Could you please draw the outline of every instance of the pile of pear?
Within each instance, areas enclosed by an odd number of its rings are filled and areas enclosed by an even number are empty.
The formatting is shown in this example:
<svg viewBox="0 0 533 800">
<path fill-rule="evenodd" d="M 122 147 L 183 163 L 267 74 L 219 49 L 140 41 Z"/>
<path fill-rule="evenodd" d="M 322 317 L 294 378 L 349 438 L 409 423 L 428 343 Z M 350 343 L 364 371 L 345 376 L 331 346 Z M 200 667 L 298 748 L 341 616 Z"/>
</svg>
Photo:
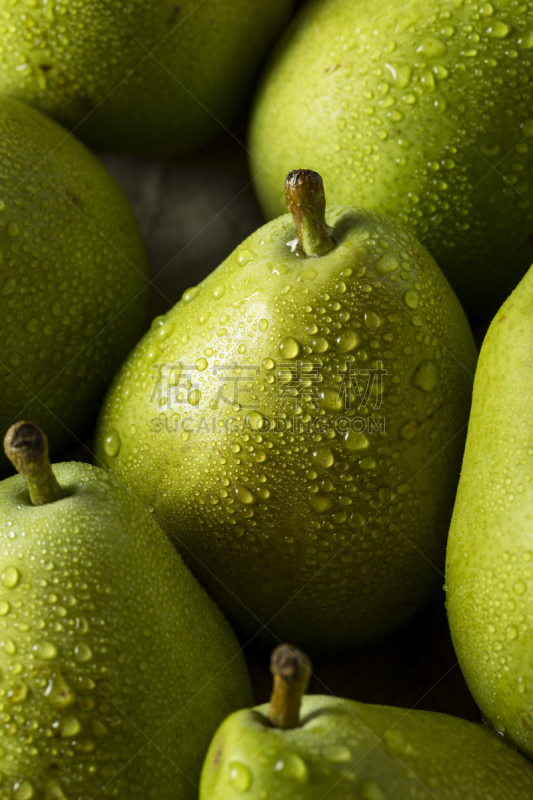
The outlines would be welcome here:
<svg viewBox="0 0 533 800">
<path fill-rule="evenodd" d="M 289 800 L 527 800 L 533 796 L 533 546 L 532 339 L 533 307 L 532 170 L 533 2 L 516 0 L 391 4 L 383 0 L 309 0 L 292 20 L 290 0 L 196 0 L 94 4 L 88 0 L 0 0 L 0 422 L 5 438 L 0 470 L 20 473 L 0 482 L 0 800 L 145 800 Z M 282 32 L 259 84 L 250 117 L 249 164 L 268 223 L 251 235 L 203 282 L 194 277 L 175 308 L 146 326 L 150 277 L 140 228 L 120 187 L 76 136 L 93 147 L 152 156 L 187 154 L 214 139 L 246 106 L 258 69 Z M 288 644 L 277 647 L 270 663 L 274 684 L 270 704 L 255 706 L 242 650 L 293 641 L 319 657 L 346 657 L 398 637 L 441 597 L 444 572 L 448 620 L 459 665 L 486 723 L 305 693 L 313 667 L 304 652 Z M 94 446 L 98 466 L 49 460 L 90 435 L 100 408 Z M 491 315 L 505 298 L 478 355 L 462 305 L 472 319 Z"/>
</svg>

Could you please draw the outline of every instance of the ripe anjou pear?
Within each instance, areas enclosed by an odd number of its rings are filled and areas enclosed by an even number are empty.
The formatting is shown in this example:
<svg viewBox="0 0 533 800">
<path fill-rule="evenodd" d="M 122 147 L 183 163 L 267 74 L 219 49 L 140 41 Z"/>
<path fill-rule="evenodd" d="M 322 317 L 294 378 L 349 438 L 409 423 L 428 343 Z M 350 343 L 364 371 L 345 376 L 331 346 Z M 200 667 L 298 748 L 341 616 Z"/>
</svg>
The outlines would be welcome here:
<svg viewBox="0 0 533 800">
<path fill-rule="evenodd" d="M 117 367 L 144 330 L 148 299 L 148 270 L 141 236 L 126 197 L 94 156 L 64 129 L 38 111 L 18 101 L 3 96 L 0 103 L 0 430 L 2 434 L 23 413 L 47 429 L 52 453 L 72 444 L 72 435 L 83 436 L 96 415 L 102 397 Z M 8 463 L 2 452 L 0 470 L 7 470 Z"/>
<path fill-rule="evenodd" d="M 290 16 L 292 0 L 136 0 L 132 2 L 80 0 L 0 0 L 0 92 L 22 99 L 41 109 L 96 146 L 117 150 L 161 154 L 188 152 L 201 146 L 231 124 L 245 102 L 259 68 L 276 37 Z"/>
<path fill-rule="evenodd" d="M 275 52 L 259 89 L 251 126 L 251 163 L 261 201 L 269 219 L 283 212 L 282 178 L 294 163 L 304 163 L 322 174 L 331 203 L 358 204 L 382 212 L 405 224 L 434 257 L 469 313 L 490 317 L 526 271 L 533 259 L 533 138 L 533 2 L 452 2 L 447 0 L 392 2 L 388 0 L 313 0 L 300 11 Z"/>
<path fill-rule="evenodd" d="M 203 767 L 200 794 L 201 800 L 261 800 L 266 797 L 281 800 L 372 800 L 528 800 L 533 796 L 533 765 L 503 742 L 494 732 L 483 726 L 440 713 L 365 704 L 328 696 L 304 696 L 311 666 L 305 654 L 293 647 L 282 645 L 273 653 L 271 668 L 274 676 L 274 687 L 270 704 L 236 712 L 223 722 L 212 741 Z"/>
<path fill-rule="evenodd" d="M 242 633 L 255 634 L 266 624 L 282 638 L 297 638 L 309 648 L 362 646 L 383 637 L 413 616 L 441 586 L 446 534 L 458 476 L 476 355 L 469 327 L 456 297 L 431 257 L 408 232 L 382 215 L 356 208 L 334 207 L 327 214 L 320 175 L 300 169 L 286 179 L 291 212 L 251 235 L 213 274 L 192 290 L 164 317 L 154 319 L 152 328 L 125 362 L 104 403 L 95 440 L 101 461 L 154 510 L 190 565 Z"/>
<path fill-rule="evenodd" d="M 12 426 L 5 439 L 6 451 L 21 473 L 0 483 L 0 721 L 0 796 L 9 800 L 69 800 L 102 797 L 172 800 L 196 797 L 202 760 L 213 733 L 227 713 L 249 703 L 250 687 L 238 644 L 223 615 L 192 576 L 153 517 L 110 474 L 84 463 L 49 464 L 46 439 L 35 425 L 23 422 Z"/>
<path fill-rule="evenodd" d="M 472 410 L 462 470 L 448 543 L 446 575 L 448 617 L 455 649 L 469 688 L 487 720 L 529 756 L 533 757 L 533 454 L 531 447 L 531 434 L 533 423 L 533 400 L 531 386 L 531 353 L 533 346 L 533 272 L 532 268 L 495 316 L 484 341 L 475 378 Z"/>
</svg>

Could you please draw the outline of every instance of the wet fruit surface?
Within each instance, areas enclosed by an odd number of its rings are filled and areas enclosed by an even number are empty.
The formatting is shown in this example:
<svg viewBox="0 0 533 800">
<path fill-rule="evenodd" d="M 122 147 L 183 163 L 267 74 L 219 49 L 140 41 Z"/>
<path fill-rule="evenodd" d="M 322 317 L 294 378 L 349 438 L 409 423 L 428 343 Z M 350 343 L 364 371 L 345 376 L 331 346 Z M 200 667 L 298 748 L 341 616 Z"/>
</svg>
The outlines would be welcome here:
<svg viewBox="0 0 533 800">
<path fill-rule="evenodd" d="M 217 725 L 229 712 L 250 702 L 249 684 L 236 641 L 218 609 L 200 588 L 155 523 L 113 477 L 89 465 L 70 463 L 53 467 L 66 498 L 37 508 L 31 505 L 25 481 L 19 475 L 0 484 L 0 797 L 11 800 L 84 800 L 99 795 L 112 798 L 157 798 L 194 797 L 205 749 Z"/>
<path fill-rule="evenodd" d="M 530 436 L 533 417 L 531 402 L 531 312 L 533 301 L 533 275 L 530 271 L 494 318 L 483 344 L 474 389 L 472 412 L 462 472 L 448 543 L 446 578 L 448 616 L 456 652 L 469 687 L 483 714 L 491 724 L 529 757 L 533 756 L 533 674 L 531 658 L 531 639 L 533 620 L 533 545 L 531 536 L 533 463 Z"/>
<path fill-rule="evenodd" d="M 283 177 L 297 163 L 321 173 L 330 202 L 373 208 L 399 219 L 429 249 L 471 315 L 488 316 L 496 309 L 533 262 L 533 246 L 530 236 L 533 220 L 532 144 L 533 4 L 516 0 L 501 2 L 435 2 L 430 5 L 413 0 L 391 9 L 386 0 L 356 4 L 349 0 L 309 3 L 298 15 L 275 54 L 258 94 L 250 133 L 251 165 L 261 200 L 269 218 L 284 212 Z"/>
<path fill-rule="evenodd" d="M 237 712 L 222 724 L 211 745 L 202 774 L 201 792 L 213 800 L 237 800 L 241 798 L 281 800 L 297 797 L 303 800 L 317 800 L 325 796 L 340 800 L 452 800 L 459 797 L 476 800 L 528 800 L 533 790 L 533 779 L 530 762 L 507 746 L 497 734 L 479 725 L 438 713 L 363 704 L 324 696 L 306 696 L 303 700 L 299 727 L 289 731 L 270 727 L 267 720 L 268 706 Z"/>
<path fill-rule="evenodd" d="M 5 97 L 0 106 L 0 382 L 2 393 L 0 428 L 6 429 L 14 418 L 24 415 L 40 423 L 47 429 L 53 453 L 87 431 L 113 373 L 144 329 L 147 301 L 147 266 L 140 234 L 125 196 L 93 156 L 66 131 L 34 109 Z M 8 464 L 2 452 L 1 467 L 4 471 Z"/>
<path fill-rule="evenodd" d="M 253 79 L 274 38 L 290 14 L 290 0 L 179 0 L 161 0 L 156 5 L 146 0 L 110 0 L 96 4 L 88 0 L 0 0 L 0 90 L 33 104 L 94 145 L 108 149 L 156 154 L 174 154 L 199 148 L 233 121 L 251 89 Z"/>
<path fill-rule="evenodd" d="M 138 494 L 163 523 L 188 562 L 242 633 L 256 633 L 264 623 L 286 640 L 294 639 L 308 647 L 363 645 L 384 636 L 412 616 L 442 584 L 443 552 L 468 414 L 475 350 L 464 315 L 438 268 L 413 238 L 380 215 L 337 207 L 327 215 L 338 246 L 323 258 L 299 258 L 293 247 L 295 228 L 287 215 L 255 233 L 203 283 L 186 292 L 175 309 L 157 320 L 118 374 L 103 409 L 95 446 L 102 462 Z"/>
</svg>

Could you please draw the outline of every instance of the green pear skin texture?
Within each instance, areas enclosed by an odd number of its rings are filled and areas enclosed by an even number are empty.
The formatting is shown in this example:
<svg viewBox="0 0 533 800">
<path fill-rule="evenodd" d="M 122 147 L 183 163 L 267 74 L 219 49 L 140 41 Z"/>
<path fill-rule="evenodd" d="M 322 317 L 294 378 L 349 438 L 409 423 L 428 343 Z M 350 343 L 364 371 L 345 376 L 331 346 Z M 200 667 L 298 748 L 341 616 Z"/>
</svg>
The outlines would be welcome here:
<svg viewBox="0 0 533 800">
<path fill-rule="evenodd" d="M 20 416 L 34 420 L 47 431 L 52 453 L 63 450 L 87 432 L 113 374 L 144 330 L 148 303 L 148 270 L 143 244 L 128 201 L 116 183 L 88 150 L 60 126 L 36 110 L 20 102 L 5 97 L 0 100 L 0 376 L 1 396 L 0 427 L 3 431 Z M 9 465 L 2 451 L 0 469 L 6 471 Z"/>
<path fill-rule="evenodd" d="M 260 800 L 268 796 L 269 800 L 320 800 L 325 797 L 335 800 L 514 800 L 529 800 L 533 792 L 533 767 L 525 758 L 505 744 L 494 732 L 483 726 L 440 713 L 369 705 L 327 696 L 305 696 L 300 717 L 301 726 L 290 731 L 268 726 L 268 705 L 235 712 L 221 725 L 210 746 L 203 769 L 200 790 L 200 800 Z"/>
<path fill-rule="evenodd" d="M 533 179 L 533 145 L 528 135 L 533 128 L 533 3 L 514 0 L 490 3 L 411 0 L 392 4 L 387 0 L 316 0 L 302 8 L 276 50 L 262 80 L 253 111 L 249 144 L 257 191 L 268 219 L 284 213 L 283 176 L 297 164 L 320 172 L 330 202 L 373 208 L 403 222 L 432 254 L 470 315 L 490 317 L 520 280 L 533 259 Z"/>
<path fill-rule="evenodd" d="M 95 440 L 96 456 L 153 510 L 187 561 L 242 635 L 255 636 L 265 624 L 280 638 L 311 650 L 363 646 L 383 638 L 409 620 L 442 587 L 445 543 L 460 467 L 476 354 L 468 324 L 457 300 L 436 264 L 413 237 L 386 217 L 366 210 L 336 207 L 326 215 L 338 246 L 322 258 L 299 258 L 287 245 L 297 233 L 289 214 L 256 231 L 200 285 L 186 292 L 174 309 L 158 319 L 121 368 L 103 405 Z"/>
<path fill-rule="evenodd" d="M 274 41 L 289 18 L 292 7 L 291 0 L 153 0 L 106 0 L 105 4 L 87 0 L 36 0 L 29 3 L 0 0 L 0 92 L 20 98 L 49 114 L 91 144 L 106 149 L 161 155 L 188 152 L 205 144 L 232 123 L 248 97 L 256 74 Z"/>
<path fill-rule="evenodd" d="M 533 613 L 533 547 L 531 535 L 533 455 L 529 444 L 533 419 L 533 403 L 531 397 L 531 360 L 533 308 L 533 270 L 530 270 L 493 320 L 483 344 L 475 379 L 472 410 L 460 482 L 449 536 L 446 575 L 448 617 L 455 649 L 469 688 L 487 720 L 528 756 L 533 757 L 533 646 L 531 640 L 531 620 Z"/>
<path fill-rule="evenodd" d="M 1 705 L 0 764 L 2 800 L 58 800 L 99 797 L 170 799 L 195 798 L 202 761 L 214 731 L 227 714 L 247 704 L 251 698 L 250 685 L 238 643 L 222 614 L 189 572 L 155 520 L 114 477 L 91 465 L 69 462 L 52 467 L 67 497 L 54 503 L 32 507 L 25 480 L 17 475 L 0 483 L 0 685 Z"/>
</svg>

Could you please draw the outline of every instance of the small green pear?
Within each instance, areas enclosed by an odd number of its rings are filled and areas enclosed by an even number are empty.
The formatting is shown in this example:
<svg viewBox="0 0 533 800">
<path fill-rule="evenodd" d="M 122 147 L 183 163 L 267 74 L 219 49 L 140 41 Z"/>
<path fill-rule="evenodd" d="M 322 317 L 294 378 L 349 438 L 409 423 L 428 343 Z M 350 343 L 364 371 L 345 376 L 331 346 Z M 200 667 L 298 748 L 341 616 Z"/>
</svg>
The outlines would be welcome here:
<svg viewBox="0 0 533 800">
<path fill-rule="evenodd" d="M 472 410 L 461 476 L 449 536 L 446 563 L 447 609 L 452 636 L 458 659 L 470 689 L 485 718 L 527 755 L 533 759 L 533 549 L 532 528 L 533 500 L 533 452 L 530 445 L 533 415 L 531 351 L 533 347 L 533 267 L 495 316 L 483 343 L 475 379 Z"/>
<path fill-rule="evenodd" d="M 0 678 L 1 708 L 0 749 L 1 797 L 7 800 L 71 800 L 98 796 L 162 800 L 195 799 L 203 756 L 216 727 L 229 712 L 247 704 L 252 694 L 239 646 L 224 617 L 189 572 L 155 520 L 116 479 L 96 467 L 76 462 L 49 466 L 47 439 L 33 423 L 21 422 L 11 427 L 5 438 L 6 452 L 21 473 L 0 483 Z"/>
<path fill-rule="evenodd" d="M 202 772 L 199 800 L 260 800 L 267 797 L 279 800 L 321 800 L 325 797 L 335 800 L 500 800 L 529 800 L 533 794 L 533 766 L 485 726 L 440 713 L 363 704 L 330 696 L 304 695 L 312 666 L 304 653 L 288 645 L 281 645 L 273 652 L 271 668 L 275 681 L 270 704 L 236 712 L 223 722 L 210 745 Z"/>
<path fill-rule="evenodd" d="M 197 149 L 233 123 L 248 97 L 258 70 L 274 41 L 290 16 L 292 0 L 157 0 L 134 0 L 125 4 L 122 0 L 106 0 L 102 3 L 91 0 L 14 0 L 0 0 L 0 92 L 22 99 L 50 115 L 90 143 L 104 149 L 162 155 L 182 153 Z"/>
<path fill-rule="evenodd" d="M 88 432 L 113 374 L 145 328 L 148 305 L 148 267 L 141 237 L 130 206 L 122 191 L 98 161 L 80 142 L 38 111 L 18 101 L 5 97 L 0 100 L 0 365 L 1 398 L 0 429 L 5 433 L 7 427 L 23 413 L 47 429 L 52 453 L 63 451 Z M 3 452 L 0 457 L 0 471 L 6 471 L 9 466 Z"/>
<path fill-rule="evenodd" d="M 303 163 L 322 174 L 331 203 L 361 205 L 389 215 L 406 225 L 436 259 L 470 316 L 490 317 L 524 274 L 533 259 L 533 147 L 531 137 L 533 126 L 533 1 L 487 3 L 414 0 L 392 3 L 388 0 L 312 0 L 299 12 L 275 51 L 260 86 L 252 117 L 250 138 L 251 164 L 259 197 L 269 219 L 283 213 L 284 203 L 281 180 L 294 163 Z"/>
<path fill-rule="evenodd" d="M 248 238 L 211 276 L 189 291 L 165 317 L 157 318 L 118 374 L 102 409 L 95 442 L 98 459 L 155 511 L 189 565 L 243 635 L 256 636 L 265 626 L 282 639 L 295 638 L 309 649 L 362 647 L 384 638 L 410 620 L 442 587 L 445 541 L 459 473 L 476 353 L 469 327 L 459 303 L 434 261 L 409 233 L 384 216 L 358 208 L 333 207 L 326 216 L 321 176 L 303 169 L 289 174 L 286 184 L 290 214 L 273 221 Z"/>
</svg>

